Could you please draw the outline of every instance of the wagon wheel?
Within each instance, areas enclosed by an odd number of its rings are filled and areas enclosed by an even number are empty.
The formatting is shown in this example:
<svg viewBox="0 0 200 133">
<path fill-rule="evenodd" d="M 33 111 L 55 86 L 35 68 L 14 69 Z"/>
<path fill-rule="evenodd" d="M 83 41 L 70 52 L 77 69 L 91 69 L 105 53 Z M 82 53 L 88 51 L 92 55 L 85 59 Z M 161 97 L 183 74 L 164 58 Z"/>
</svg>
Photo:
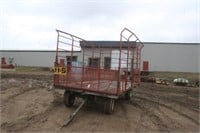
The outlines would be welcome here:
<svg viewBox="0 0 200 133">
<path fill-rule="evenodd" d="M 115 99 L 109 98 L 105 100 L 104 107 L 104 112 L 107 114 L 112 114 L 114 110 L 115 103 Z"/>
<path fill-rule="evenodd" d="M 126 100 L 130 100 L 133 95 L 133 91 L 131 90 L 127 91 L 125 94 L 125 98 Z"/>
<path fill-rule="evenodd" d="M 199 87 L 200 87 L 200 80 L 196 82 L 196 86 Z"/>
<path fill-rule="evenodd" d="M 72 92 L 65 90 L 64 95 L 64 97 L 63 101 L 64 99 L 64 104 L 68 107 L 69 107 L 73 106 L 75 99 L 75 94 Z"/>
</svg>

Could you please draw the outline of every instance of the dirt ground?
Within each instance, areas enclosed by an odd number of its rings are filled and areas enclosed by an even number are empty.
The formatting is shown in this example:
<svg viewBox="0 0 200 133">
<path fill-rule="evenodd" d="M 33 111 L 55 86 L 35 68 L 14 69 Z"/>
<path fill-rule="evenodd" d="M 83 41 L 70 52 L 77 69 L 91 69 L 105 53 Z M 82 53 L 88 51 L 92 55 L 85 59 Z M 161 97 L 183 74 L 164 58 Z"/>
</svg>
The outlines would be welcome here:
<svg viewBox="0 0 200 133">
<path fill-rule="evenodd" d="M 69 126 L 63 128 L 62 126 L 69 115 L 74 112 L 81 100 L 79 98 L 73 107 L 67 109 L 63 103 L 63 90 L 54 90 L 52 86 L 52 76 L 50 73 L 38 74 L 36 73 L 14 74 L 7 73 L 2 75 L 1 84 L 1 102 L 0 106 L 1 118 L 1 132 L 89 132 L 163 132 L 199 132 L 199 88 L 191 87 L 181 87 L 170 85 L 169 86 L 150 83 L 142 83 L 140 87 L 134 88 L 133 96 L 130 101 L 123 99 L 117 100 L 114 112 L 112 115 L 107 115 L 103 113 L 101 103 L 96 103 L 92 106 L 84 106 Z"/>
</svg>

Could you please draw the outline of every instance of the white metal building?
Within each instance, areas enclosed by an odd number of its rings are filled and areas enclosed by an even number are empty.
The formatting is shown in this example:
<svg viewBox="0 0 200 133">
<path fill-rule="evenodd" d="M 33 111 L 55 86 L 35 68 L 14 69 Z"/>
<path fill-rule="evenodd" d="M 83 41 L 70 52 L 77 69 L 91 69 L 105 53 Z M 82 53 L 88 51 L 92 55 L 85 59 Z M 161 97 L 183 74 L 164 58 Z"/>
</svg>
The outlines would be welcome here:
<svg viewBox="0 0 200 133">
<path fill-rule="evenodd" d="M 148 42 L 144 42 L 144 46 L 142 50 L 142 60 L 140 61 L 149 61 L 149 70 L 152 71 L 162 71 L 183 72 L 200 72 L 200 43 L 170 43 Z M 7 61 L 7 63 L 9 58 L 14 58 L 14 62 L 19 66 L 34 66 L 51 67 L 54 65 L 55 57 L 55 52 L 54 50 L 50 51 L 26 50 L 0 50 L 0 56 L 2 57 L 6 57 Z M 81 61 L 82 57 L 81 56 L 81 52 L 76 52 L 73 56 L 77 56 L 77 60 Z M 64 56 L 66 56 L 70 53 L 64 52 L 63 53 Z"/>
</svg>

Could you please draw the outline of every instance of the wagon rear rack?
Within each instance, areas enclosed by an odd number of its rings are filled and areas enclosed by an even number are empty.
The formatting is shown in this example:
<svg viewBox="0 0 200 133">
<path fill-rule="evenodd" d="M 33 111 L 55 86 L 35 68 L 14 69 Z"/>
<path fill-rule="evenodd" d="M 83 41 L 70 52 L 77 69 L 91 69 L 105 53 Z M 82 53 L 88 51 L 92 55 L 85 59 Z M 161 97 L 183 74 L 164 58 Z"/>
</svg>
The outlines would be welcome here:
<svg viewBox="0 0 200 133">
<path fill-rule="evenodd" d="M 136 44 L 136 48 L 134 49 L 132 57 L 133 61 L 132 60 L 131 64 L 127 62 L 127 67 L 126 72 L 130 71 L 127 69 L 131 66 L 128 65 L 131 65 L 132 72 L 131 73 L 132 83 L 134 83 L 138 85 L 140 84 L 140 72 L 141 56 L 141 51 L 144 45 L 143 44 L 137 36 L 130 30 L 126 28 L 125 28 L 121 31 L 120 36 L 120 51 L 121 51 L 124 44 L 122 43 L 125 42 L 135 42 Z M 119 69 L 121 69 L 121 63 L 119 63 Z M 128 52 L 130 52 L 130 47 L 128 47 Z M 121 53 L 123 52 L 120 52 L 120 57 L 118 58 L 121 58 Z"/>
</svg>

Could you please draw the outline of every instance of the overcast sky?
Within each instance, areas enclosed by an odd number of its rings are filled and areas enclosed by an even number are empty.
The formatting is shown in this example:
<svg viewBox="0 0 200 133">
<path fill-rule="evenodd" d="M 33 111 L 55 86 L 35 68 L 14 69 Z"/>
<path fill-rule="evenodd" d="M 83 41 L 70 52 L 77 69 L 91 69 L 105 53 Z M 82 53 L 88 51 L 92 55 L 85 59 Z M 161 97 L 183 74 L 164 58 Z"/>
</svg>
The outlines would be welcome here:
<svg viewBox="0 0 200 133">
<path fill-rule="evenodd" d="M 133 31 L 140 39 L 141 41 L 148 42 L 189 42 L 200 43 L 200 4 L 199 0 L 0 0 L 0 37 L 1 49 L 16 49 L 39 50 L 37 49 L 46 50 L 55 50 L 56 46 L 56 34 L 55 29 L 59 29 L 76 35 L 88 40 L 113 40 L 118 41 L 120 32 L 124 27 L 126 27 Z"/>
</svg>

